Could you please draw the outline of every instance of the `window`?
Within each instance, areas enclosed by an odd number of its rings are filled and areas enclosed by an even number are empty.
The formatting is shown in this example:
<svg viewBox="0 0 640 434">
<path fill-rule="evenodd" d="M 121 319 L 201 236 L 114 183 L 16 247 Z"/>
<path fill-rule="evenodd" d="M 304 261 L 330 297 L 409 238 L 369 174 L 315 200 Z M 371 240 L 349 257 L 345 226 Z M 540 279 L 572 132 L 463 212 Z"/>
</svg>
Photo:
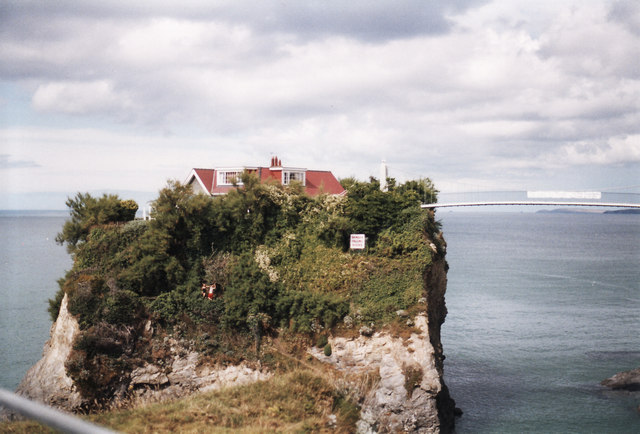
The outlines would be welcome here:
<svg viewBox="0 0 640 434">
<path fill-rule="evenodd" d="M 292 182 L 295 181 L 299 182 L 303 185 L 305 185 L 305 172 L 303 171 L 283 171 L 283 185 L 288 185 Z"/>
<path fill-rule="evenodd" d="M 240 171 L 219 171 L 218 174 L 217 185 L 232 185 L 235 180 L 237 184 L 243 184 L 239 176 L 243 173 Z"/>
</svg>

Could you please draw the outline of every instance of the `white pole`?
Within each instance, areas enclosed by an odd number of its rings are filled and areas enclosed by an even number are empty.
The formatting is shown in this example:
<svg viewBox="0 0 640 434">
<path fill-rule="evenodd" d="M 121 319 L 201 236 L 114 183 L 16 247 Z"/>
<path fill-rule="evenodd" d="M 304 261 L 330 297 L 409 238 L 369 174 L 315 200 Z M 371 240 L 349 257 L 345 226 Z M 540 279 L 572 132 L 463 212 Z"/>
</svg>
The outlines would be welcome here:
<svg viewBox="0 0 640 434">
<path fill-rule="evenodd" d="M 388 171 L 386 163 L 386 160 L 382 160 L 380 167 L 380 189 L 385 192 L 388 191 L 387 179 L 388 175 Z"/>
</svg>

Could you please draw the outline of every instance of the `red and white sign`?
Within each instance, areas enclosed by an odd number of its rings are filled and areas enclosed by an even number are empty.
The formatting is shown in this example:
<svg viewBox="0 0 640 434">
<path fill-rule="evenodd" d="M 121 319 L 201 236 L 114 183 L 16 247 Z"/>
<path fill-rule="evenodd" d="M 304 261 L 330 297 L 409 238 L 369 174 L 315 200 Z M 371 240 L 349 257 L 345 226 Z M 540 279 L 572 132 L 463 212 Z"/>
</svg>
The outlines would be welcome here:
<svg viewBox="0 0 640 434">
<path fill-rule="evenodd" d="M 350 249 L 364 249 L 365 247 L 365 234 L 351 234 L 350 237 Z"/>
</svg>

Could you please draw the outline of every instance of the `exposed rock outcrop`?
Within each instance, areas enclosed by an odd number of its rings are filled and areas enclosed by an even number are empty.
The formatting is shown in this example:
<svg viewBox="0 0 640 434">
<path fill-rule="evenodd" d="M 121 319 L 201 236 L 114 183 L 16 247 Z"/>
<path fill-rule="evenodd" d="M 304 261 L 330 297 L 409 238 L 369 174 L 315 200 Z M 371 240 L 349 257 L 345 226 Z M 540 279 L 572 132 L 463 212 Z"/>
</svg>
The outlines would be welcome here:
<svg viewBox="0 0 640 434">
<path fill-rule="evenodd" d="M 609 378 L 602 381 L 601 384 L 614 390 L 640 391 L 640 367 L 629 371 L 621 372 Z"/>
<path fill-rule="evenodd" d="M 258 366 L 251 366 L 246 363 L 227 366 L 211 366 L 200 363 L 200 353 L 189 350 L 178 341 L 171 338 L 166 338 L 171 351 L 162 366 L 150 363 L 144 365 L 133 370 L 130 375 L 130 388 L 133 399 L 141 401 L 153 401 L 178 398 L 194 392 L 205 392 L 232 386 L 236 386 L 268 379 L 272 374 Z"/>
<path fill-rule="evenodd" d="M 160 365 L 148 363 L 135 369 L 122 382 L 122 389 L 116 394 L 115 399 L 145 402 L 178 398 L 195 392 L 215 390 L 225 387 L 245 384 L 269 378 L 271 374 L 258 366 L 251 366 L 246 363 L 229 366 L 211 366 L 201 363 L 200 354 L 189 349 L 185 343 L 167 336 L 165 343 L 168 350 Z M 65 365 L 73 346 L 74 340 L 79 331 L 79 323 L 68 311 L 68 296 L 64 295 L 58 317 L 52 326 L 50 339 L 45 345 L 42 358 L 28 371 L 15 392 L 27 398 L 67 411 L 76 411 L 86 407 L 90 404 L 79 392 L 66 372 Z M 4 417 L 13 418 L 17 415 L 5 413 Z"/>
<path fill-rule="evenodd" d="M 71 378 L 67 374 L 65 368 L 65 362 L 71 351 L 74 339 L 79 330 L 78 322 L 69 312 L 67 307 L 68 297 L 66 293 L 62 300 L 58 317 L 51 327 L 50 338 L 45 345 L 43 351 L 43 357 L 33 366 L 27 372 L 18 387 L 16 393 L 27 398 L 64 410 L 72 411 L 81 407 L 83 400 L 80 394 L 76 389 Z"/>
<path fill-rule="evenodd" d="M 444 296 L 446 285 L 446 263 L 442 260 L 430 267 L 425 277 L 427 296 L 427 313 L 416 316 L 413 321 L 417 333 L 413 333 L 407 338 L 395 337 L 385 332 L 376 332 L 369 336 L 362 334 L 356 338 L 335 337 L 330 339 L 331 355 L 327 357 L 319 347 L 308 350 L 317 359 L 331 364 L 352 377 L 358 377 L 367 372 L 378 371 L 380 380 L 370 390 L 362 403 L 361 418 L 358 424 L 358 431 L 363 433 L 378 432 L 409 432 L 432 433 L 449 432 L 453 431 L 455 405 L 443 380 L 443 358 L 440 337 L 440 327 L 446 315 Z"/>
</svg>

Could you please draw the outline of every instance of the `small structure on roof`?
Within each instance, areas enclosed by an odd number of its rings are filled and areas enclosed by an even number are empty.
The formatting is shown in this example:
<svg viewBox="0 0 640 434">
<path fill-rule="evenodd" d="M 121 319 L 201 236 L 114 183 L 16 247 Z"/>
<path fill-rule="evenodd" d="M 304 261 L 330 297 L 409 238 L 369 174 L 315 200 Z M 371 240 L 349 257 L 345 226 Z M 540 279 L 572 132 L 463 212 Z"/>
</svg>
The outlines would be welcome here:
<svg viewBox="0 0 640 434">
<path fill-rule="evenodd" d="M 306 193 L 312 197 L 322 193 L 334 195 L 341 195 L 346 193 L 344 188 L 330 171 L 314 170 L 309 170 L 305 168 L 283 166 L 281 160 L 274 156 L 271 159 L 269 167 L 251 166 L 219 167 L 210 169 L 200 168 L 192 169 L 185 183 L 192 187 L 194 191 L 211 195 L 220 195 L 225 194 L 237 186 L 241 185 L 240 175 L 245 171 L 256 175 L 261 182 L 276 182 L 286 186 L 294 182 L 298 182 L 303 186 Z"/>
</svg>

